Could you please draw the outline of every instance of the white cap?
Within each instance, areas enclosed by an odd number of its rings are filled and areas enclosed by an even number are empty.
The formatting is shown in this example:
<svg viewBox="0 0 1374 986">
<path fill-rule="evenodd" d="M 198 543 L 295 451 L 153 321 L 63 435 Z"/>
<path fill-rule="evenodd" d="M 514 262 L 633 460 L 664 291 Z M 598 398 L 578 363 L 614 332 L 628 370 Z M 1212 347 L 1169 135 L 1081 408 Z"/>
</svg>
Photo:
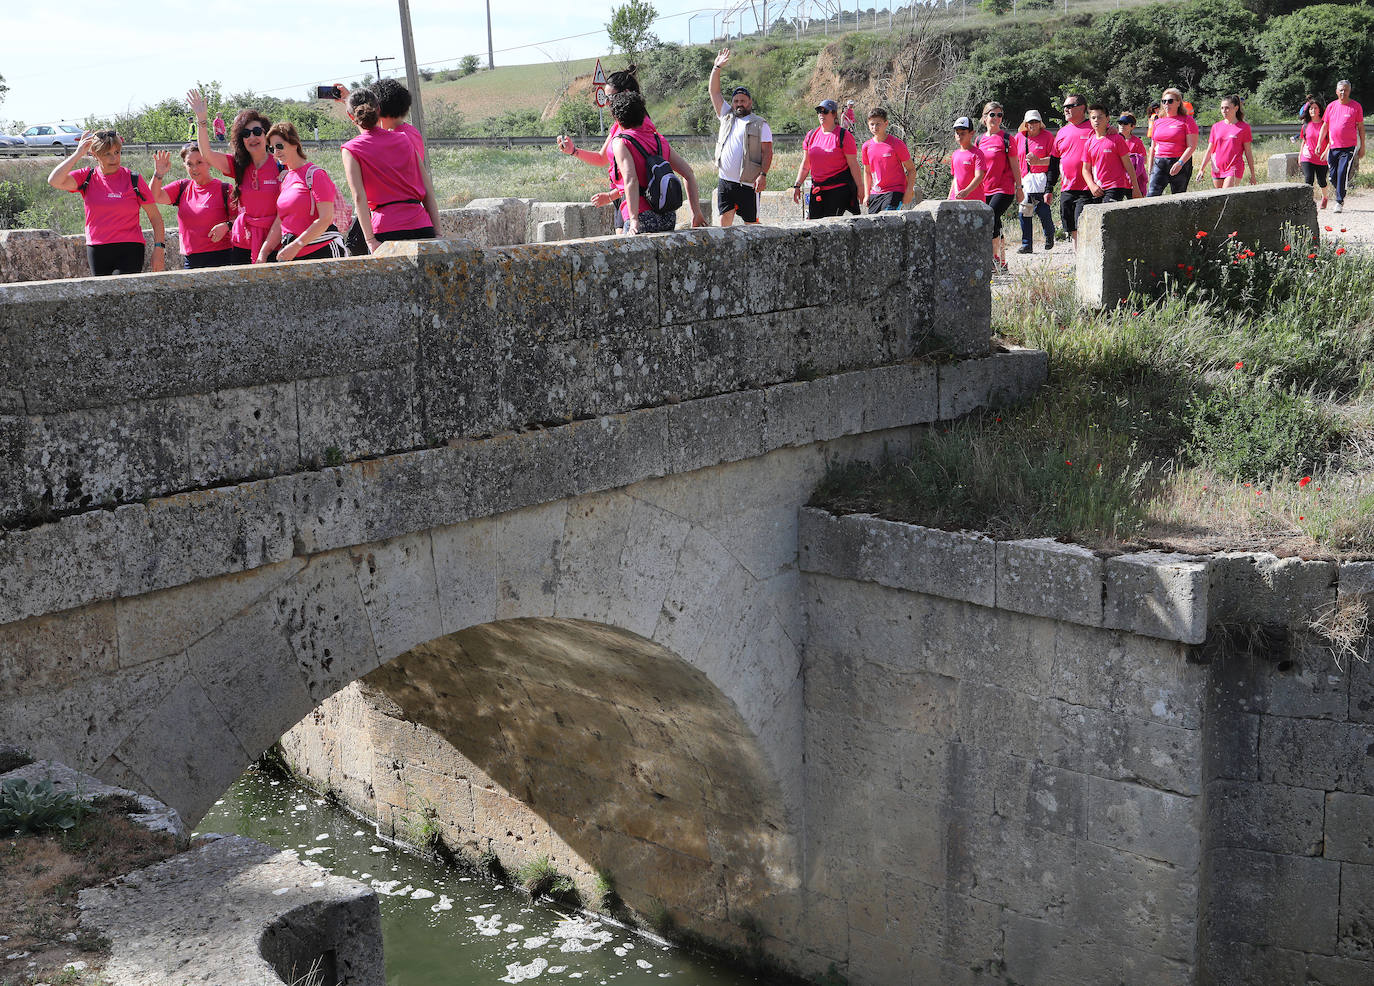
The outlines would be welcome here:
<svg viewBox="0 0 1374 986">
<path fill-rule="evenodd" d="M 952 129 L 972 129 L 972 124 L 970 118 L 966 116 L 962 116 L 953 121 Z"/>
<path fill-rule="evenodd" d="M 1042 117 L 1039 111 L 1032 109 L 1026 112 L 1023 119 L 1023 122 L 1029 122 L 1034 121 L 1043 123 Z"/>
</svg>

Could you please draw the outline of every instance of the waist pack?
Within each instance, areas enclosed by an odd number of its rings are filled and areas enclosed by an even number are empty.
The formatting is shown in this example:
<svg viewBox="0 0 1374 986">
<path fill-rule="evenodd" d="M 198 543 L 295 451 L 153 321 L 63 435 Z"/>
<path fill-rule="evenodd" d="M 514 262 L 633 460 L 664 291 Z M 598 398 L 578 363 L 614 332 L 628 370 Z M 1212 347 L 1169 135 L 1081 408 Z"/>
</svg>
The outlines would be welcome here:
<svg viewBox="0 0 1374 986">
<path fill-rule="evenodd" d="M 646 178 L 641 194 L 652 210 L 657 212 L 676 211 L 685 200 L 681 180 L 673 171 L 668 161 L 662 157 L 662 137 L 656 137 L 656 149 L 652 154 L 626 133 L 618 135 L 637 150 L 645 162 Z"/>
</svg>

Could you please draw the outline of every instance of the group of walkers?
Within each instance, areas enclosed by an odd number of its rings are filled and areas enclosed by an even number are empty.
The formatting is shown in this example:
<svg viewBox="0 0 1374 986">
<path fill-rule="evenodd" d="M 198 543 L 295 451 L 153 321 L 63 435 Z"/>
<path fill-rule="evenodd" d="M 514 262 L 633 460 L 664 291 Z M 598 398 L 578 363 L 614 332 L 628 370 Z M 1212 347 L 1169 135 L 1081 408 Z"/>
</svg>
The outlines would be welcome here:
<svg viewBox="0 0 1374 986">
<path fill-rule="evenodd" d="M 114 130 L 85 133 L 72 154 L 59 163 L 49 177 L 50 186 L 82 195 L 86 219 L 87 258 L 94 277 L 143 271 L 145 243 L 140 225 L 139 209 L 147 212 L 153 233 L 152 271 L 165 269 L 165 226 L 156 205 L 176 206 L 183 267 L 196 268 L 357 255 L 375 251 L 383 240 L 434 238 L 438 227 L 438 210 L 420 131 L 404 122 L 411 102 L 410 92 L 395 80 L 381 80 L 372 87 L 350 93 L 341 86 L 334 87 L 359 133 L 342 146 L 342 162 L 353 206 L 353 224 L 346 239 L 335 223 L 339 191 L 326 170 L 309 161 L 296 128 L 288 120 L 274 123 L 255 107 L 239 111 L 228 129 L 229 152 L 212 150 L 207 103 L 196 89 L 186 95 L 196 121 L 197 139 L 179 152 L 187 177 L 163 184 L 170 169 L 170 151 L 156 152 L 151 182 L 121 164 L 122 140 Z M 89 154 L 95 165 L 75 168 Z"/>
<path fill-rule="evenodd" d="M 1362 106 L 1351 97 L 1351 82 L 1342 79 L 1336 86 L 1337 98 L 1323 108 L 1316 96 L 1308 96 L 1300 114 L 1302 122 L 1299 134 L 1300 149 L 1299 156 L 1304 182 L 1310 186 L 1319 186 L 1321 190 L 1320 209 L 1328 206 L 1328 170 L 1335 199 L 1335 212 L 1343 211 L 1350 172 L 1354 163 L 1365 155 L 1366 141 Z"/>
</svg>

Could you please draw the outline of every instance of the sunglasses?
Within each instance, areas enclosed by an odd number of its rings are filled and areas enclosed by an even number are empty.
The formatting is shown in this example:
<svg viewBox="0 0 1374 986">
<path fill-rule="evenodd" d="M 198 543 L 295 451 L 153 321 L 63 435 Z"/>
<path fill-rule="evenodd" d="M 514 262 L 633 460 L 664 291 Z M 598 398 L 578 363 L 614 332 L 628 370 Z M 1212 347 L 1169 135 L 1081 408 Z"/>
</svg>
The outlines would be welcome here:
<svg viewBox="0 0 1374 986">
<path fill-rule="evenodd" d="M 1063 109 L 1071 109 L 1079 107 L 1084 104 L 1074 103 L 1063 104 Z"/>
<path fill-rule="evenodd" d="M 254 125 L 254 126 L 244 128 L 241 135 L 245 137 L 252 136 L 262 136 L 267 132 L 261 125 Z"/>
<path fill-rule="evenodd" d="M 276 142 L 278 143 L 268 144 L 269 148 L 274 151 L 280 151 L 285 149 L 288 145 L 282 142 Z"/>
<path fill-rule="evenodd" d="M 987 117 L 996 117 L 1001 118 L 1004 114 L 1001 112 L 990 112 Z"/>
<path fill-rule="evenodd" d="M 834 111 L 818 108 L 816 111 L 817 115 L 828 115 Z"/>
<path fill-rule="evenodd" d="M 1173 98 L 1166 98 L 1162 100 L 1161 99 L 1161 103 L 1165 105 L 1172 104 L 1177 101 Z"/>
</svg>

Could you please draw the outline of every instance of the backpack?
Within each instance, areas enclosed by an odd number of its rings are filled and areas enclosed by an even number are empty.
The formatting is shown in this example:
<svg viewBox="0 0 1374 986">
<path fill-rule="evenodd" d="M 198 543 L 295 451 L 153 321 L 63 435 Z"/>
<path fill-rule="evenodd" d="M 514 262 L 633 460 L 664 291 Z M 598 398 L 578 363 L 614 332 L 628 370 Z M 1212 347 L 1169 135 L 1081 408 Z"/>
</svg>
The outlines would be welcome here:
<svg viewBox="0 0 1374 986">
<path fill-rule="evenodd" d="M 130 172 L 133 190 L 137 198 L 141 202 L 146 201 L 138 186 L 140 178 L 139 174 L 134 172 Z M 87 174 L 78 187 L 77 192 L 84 195 L 86 189 L 89 185 L 97 169 L 92 167 Z"/>
<path fill-rule="evenodd" d="M 673 171 L 668 161 L 662 157 L 662 138 L 656 135 L 656 150 L 652 155 L 627 133 L 622 133 L 618 136 L 627 142 L 638 151 L 645 164 L 646 180 L 641 194 L 654 212 L 676 211 L 685 200 L 681 180 Z"/>
<path fill-rule="evenodd" d="M 229 208 L 229 190 L 227 184 L 218 181 L 226 214 L 232 222 L 232 214 Z M 176 198 L 172 201 L 172 205 L 179 206 L 179 203 L 184 194 L 187 185 L 183 185 L 179 187 Z"/>
</svg>

